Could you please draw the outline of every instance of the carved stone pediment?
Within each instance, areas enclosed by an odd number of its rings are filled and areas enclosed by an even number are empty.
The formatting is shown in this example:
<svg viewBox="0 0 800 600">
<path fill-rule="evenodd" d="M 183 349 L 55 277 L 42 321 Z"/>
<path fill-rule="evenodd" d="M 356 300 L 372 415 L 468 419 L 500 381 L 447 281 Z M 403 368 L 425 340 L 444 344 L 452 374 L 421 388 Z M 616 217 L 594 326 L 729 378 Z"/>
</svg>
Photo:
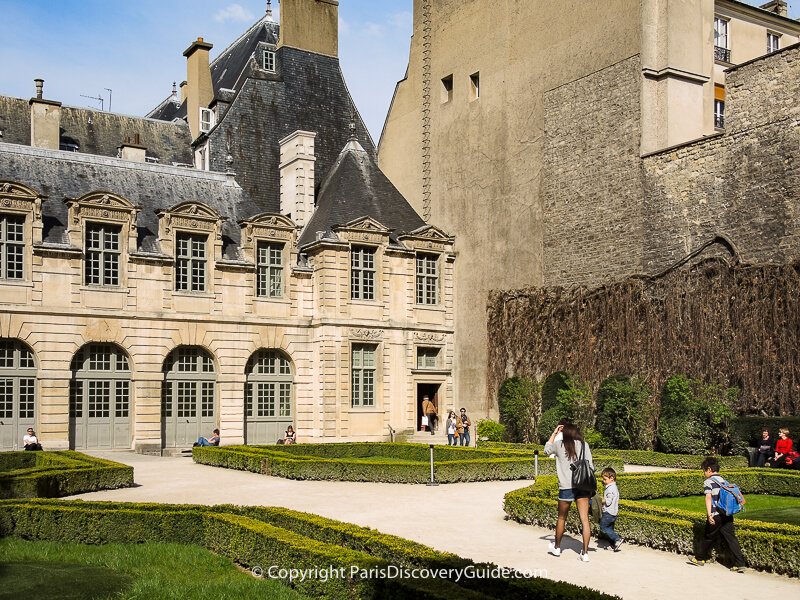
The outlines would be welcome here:
<svg viewBox="0 0 800 600">
<path fill-rule="evenodd" d="M 41 220 L 41 198 L 35 191 L 28 187 L 18 183 L 7 181 L 0 181 L 0 210 L 23 212 L 28 212 L 33 213 L 35 220 Z"/>
<path fill-rule="evenodd" d="M 342 225 L 337 225 L 333 227 L 333 231 L 343 240 L 353 242 L 368 242 L 378 244 L 387 243 L 390 230 L 376 220 L 369 217 L 362 217 Z"/>
<path fill-rule="evenodd" d="M 341 225 L 335 226 L 333 231 L 342 230 L 369 231 L 371 232 L 384 233 L 388 234 L 390 230 L 388 229 L 382 224 L 376 220 L 370 217 L 362 217 Z"/>
<path fill-rule="evenodd" d="M 181 203 L 166 211 L 174 216 L 179 216 L 181 215 L 193 218 L 211 220 L 215 221 L 223 218 L 216 211 L 203 203 L 190 201 Z"/>
<path fill-rule="evenodd" d="M 96 191 L 84 195 L 77 199 L 67 198 L 63 201 L 68 205 L 71 220 L 74 225 L 78 225 L 83 218 L 115 221 L 134 224 L 135 220 L 130 218 L 140 210 L 134 204 L 125 198 L 114 193 L 102 191 Z"/>
<path fill-rule="evenodd" d="M 222 216 L 213 209 L 203 203 L 190 201 L 181 203 L 168 210 L 160 210 L 156 212 L 162 221 L 164 235 L 170 235 L 172 229 L 177 228 L 188 231 L 215 232 L 217 238 L 221 238 L 221 225 L 226 218 Z"/>
<path fill-rule="evenodd" d="M 453 244 L 454 240 L 440 229 L 431 225 L 426 225 L 398 238 L 402 243 L 410 248 L 417 250 L 429 250 L 433 252 L 444 252 Z"/>
<path fill-rule="evenodd" d="M 421 342 L 434 343 L 439 343 L 444 342 L 445 338 L 445 334 L 441 333 L 425 332 L 414 332 L 414 339 Z"/>
<path fill-rule="evenodd" d="M 238 222 L 242 229 L 242 240 L 245 247 L 251 245 L 256 238 L 261 239 L 271 239 L 283 241 L 294 241 L 297 230 L 296 224 L 289 218 L 279 214 L 267 213 L 263 213 L 247 219 L 243 219 Z"/>
<path fill-rule="evenodd" d="M 357 340 L 365 340 L 374 341 L 383 339 L 384 335 L 384 331 L 380 329 L 349 328 L 349 338 Z"/>
</svg>

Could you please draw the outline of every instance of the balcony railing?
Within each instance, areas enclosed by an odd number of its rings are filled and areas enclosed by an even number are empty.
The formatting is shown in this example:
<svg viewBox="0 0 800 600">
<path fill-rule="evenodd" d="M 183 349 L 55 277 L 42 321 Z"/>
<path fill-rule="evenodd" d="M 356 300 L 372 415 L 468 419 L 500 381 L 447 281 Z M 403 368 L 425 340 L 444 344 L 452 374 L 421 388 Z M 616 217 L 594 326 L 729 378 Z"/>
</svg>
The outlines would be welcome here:
<svg viewBox="0 0 800 600">
<path fill-rule="evenodd" d="M 714 118 L 715 129 L 716 128 L 720 129 L 724 128 L 724 114 L 715 113 Z"/>
<path fill-rule="evenodd" d="M 730 49 L 725 48 L 718 46 L 714 46 L 714 56 L 715 60 L 730 63 Z"/>
</svg>

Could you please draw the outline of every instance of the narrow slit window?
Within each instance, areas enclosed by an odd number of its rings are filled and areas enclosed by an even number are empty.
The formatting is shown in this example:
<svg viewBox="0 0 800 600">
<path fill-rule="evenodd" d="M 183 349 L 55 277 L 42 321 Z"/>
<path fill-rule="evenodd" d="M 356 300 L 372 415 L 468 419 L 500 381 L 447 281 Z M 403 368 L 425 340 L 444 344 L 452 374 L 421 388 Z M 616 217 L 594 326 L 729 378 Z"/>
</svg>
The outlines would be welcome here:
<svg viewBox="0 0 800 600">
<path fill-rule="evenodd" d="M 449 75 L 441 79 L 442 88 L 441 86 L 441 102 L 446 103 L 451 101 L 453 97 L 453 76 Z"/>
<path fill-rule="evenodd" d="M 476 100 L 480 98 L 480 74 L 481 73 L 477 72 L 470 75 L 470 80 L 471 100 Z"/>
</svg>

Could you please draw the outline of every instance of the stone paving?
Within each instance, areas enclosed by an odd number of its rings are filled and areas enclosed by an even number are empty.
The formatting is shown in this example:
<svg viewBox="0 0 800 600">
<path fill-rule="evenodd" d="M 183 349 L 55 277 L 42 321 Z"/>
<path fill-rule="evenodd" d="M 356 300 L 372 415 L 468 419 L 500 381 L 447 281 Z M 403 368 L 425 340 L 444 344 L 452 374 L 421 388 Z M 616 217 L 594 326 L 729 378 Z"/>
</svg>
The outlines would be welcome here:
<svg viewBox="0 0 800 600">
<path fill-rule="evenodd" d="M 729 573 L 722 565 L 712 564 L 700 568 L 687 565 L 685 556 L 625 544 L 621 553 L 598 549 L 593 539 L 589 564 L 577 561 L 579 542 L 565 535 L 562 556 L 558 558 L 546 554 L 548 541 L 552 540 L 552 531 L 504 520 L 502 505 L 503 494 L 531 483 L 514 481 L 449 484 L 439 486 L 317 481 L 297 481 L 195 464 L 191 459 L 145 456 L 127 452 L 92 452 L 92 454 L 134 466 L 136 487 L 78 495 L 74 497 L 86 500 L 140 501 L 174 503 L 263 505 L 287 507 L 373 528 L 479 561 L 484 561 L 518 569 L 546 571 L 546 576 L 620 595 L 627 600 L 724 597 L 732 599 L 800 598 L 800 580 L 753 571 L 743 574 Z"/>
</svg>

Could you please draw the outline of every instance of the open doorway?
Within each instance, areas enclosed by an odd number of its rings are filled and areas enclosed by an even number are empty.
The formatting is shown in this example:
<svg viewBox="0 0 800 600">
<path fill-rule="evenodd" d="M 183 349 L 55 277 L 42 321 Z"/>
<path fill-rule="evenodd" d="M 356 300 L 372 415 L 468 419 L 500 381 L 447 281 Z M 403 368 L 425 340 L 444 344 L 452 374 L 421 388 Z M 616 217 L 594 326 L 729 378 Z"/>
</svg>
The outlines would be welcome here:
<svg viewBox="0 0 800 600">
<path fill-rule="evenodd" d="M 438 392 L 439 392 L 440 384 L 418 383 L 417 386 L 416 411 L 417 415 L 416 420 L 415 429 L 419 430 L 421 422 L 422 412 L 422 401 L 424 396 L 428 396 L 436 408 L 437 413 L 441 414 Z"/>
</svg>

